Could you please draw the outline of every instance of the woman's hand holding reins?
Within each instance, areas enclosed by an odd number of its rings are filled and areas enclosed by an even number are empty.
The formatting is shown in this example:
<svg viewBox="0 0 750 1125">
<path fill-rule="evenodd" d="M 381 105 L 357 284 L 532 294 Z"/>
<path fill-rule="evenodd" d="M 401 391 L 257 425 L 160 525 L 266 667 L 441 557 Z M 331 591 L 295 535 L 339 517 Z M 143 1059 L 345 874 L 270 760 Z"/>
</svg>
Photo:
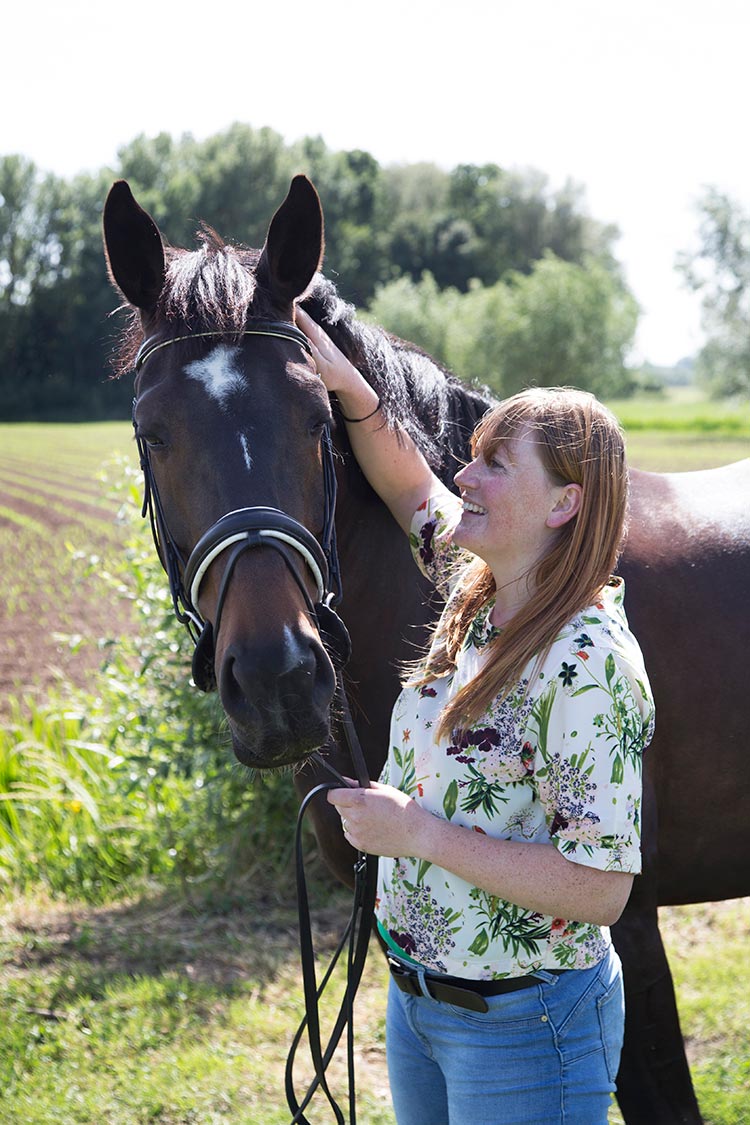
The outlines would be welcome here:
<svg viewBox="0 0 750 1125">
<path fill-rule="evenodd" d="M 555 917 L 574 918 L 609 927 L 619 918 L 631 891 L 633 875 L 601 870 L 569 861 L 552 844 L 497 838 L 436 816 L 409 796 L 391 786 L 373 782 L 371 788 L 358 788 L 353 781 L 352 788 L 338 788 L 328 792 L 328 801 L 337 807 L 347 840 L 358 849 L 372 854 L 393 857 L 408 856 L 434 863 L 470 883 L 523 908 Z"/>
<path fill-rule="evenodd" d="M 419 847 L 420 830 L 427 830 L 434 817 L 404 793 L 390 786 L 373 781 L 369 789 L 360 788 L 352 781 L 352 787 L 330 790 L 327 801 L 334 804 L 341 817 L 345 836 L 354 847 L 370 854 L 390 857 L 417 854 L 414 849 Z"/>
</svg>

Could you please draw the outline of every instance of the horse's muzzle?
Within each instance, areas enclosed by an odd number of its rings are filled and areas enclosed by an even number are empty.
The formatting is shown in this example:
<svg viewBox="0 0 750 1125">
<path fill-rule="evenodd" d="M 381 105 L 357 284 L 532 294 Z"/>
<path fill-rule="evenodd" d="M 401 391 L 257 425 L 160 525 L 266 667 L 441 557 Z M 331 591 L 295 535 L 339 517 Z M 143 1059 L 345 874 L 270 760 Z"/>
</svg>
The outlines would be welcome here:
<svg viewBox="0 0 750 1125">
<path fill-rule="evenodd" d="M 217 682 L 222 705 L 229 721 L 235 755 L 245 765 L 260 769 L 270 769 L 301 761 L 325 743 L 330 733 L 329 711 L 336 685 L 334 669 L 324 648 L 317 638 L 313 636 L 291 640 L 280 649 L 246 648 L 240 644 L 231 644 L 221 653 L 217 666 Z"/>
</svg>

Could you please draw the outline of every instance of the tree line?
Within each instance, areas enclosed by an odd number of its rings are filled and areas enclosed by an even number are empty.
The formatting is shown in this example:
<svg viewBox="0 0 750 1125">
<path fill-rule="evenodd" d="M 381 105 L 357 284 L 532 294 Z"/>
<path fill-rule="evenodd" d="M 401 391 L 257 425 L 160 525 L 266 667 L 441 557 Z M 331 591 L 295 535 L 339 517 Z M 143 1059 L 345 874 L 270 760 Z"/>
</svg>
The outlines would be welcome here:
<svg viewBox="0 0 750 1125">
<path fill-rule="evenodd" d="M 274 130 L 238 124 L 203 141 L 164 134 L 138 137 L 121 149 L 114 167 L 66 178 L 43 173 L 30 160 L 14 154 L 0 158 L 0 417 L 5 419 L 126 417 L 132 388 L 108 380 L 108 359 L 117 331 L 116 298 L 105 276 L 100 230 L 103 202 L 113 179 L 125 177 L 174 245 L 192 246 L 197 224 L 203 219 L 229 239 L 258 247 L 294 173 L 306 172 L 317 186 L 326 215 L 326 272 L 343 295 L 390 330 L 426 348 L 466 378 L 476 379 L 501 395 L 528 383 L 570 382 L 603 393 L 625 393 L 634 380 L 625 363 L 637 322 L 637 307 L 612 250 L 618 231 L 588 215 L 582 187 L 570 182 L 555 191 L 541 172 L 506 170 L 497 165 L 462 165 L 448 171 L 426 163 L 383 168 L 367 151 L 330 151 L 319 137 L 288 144 Z"/>
</svg>

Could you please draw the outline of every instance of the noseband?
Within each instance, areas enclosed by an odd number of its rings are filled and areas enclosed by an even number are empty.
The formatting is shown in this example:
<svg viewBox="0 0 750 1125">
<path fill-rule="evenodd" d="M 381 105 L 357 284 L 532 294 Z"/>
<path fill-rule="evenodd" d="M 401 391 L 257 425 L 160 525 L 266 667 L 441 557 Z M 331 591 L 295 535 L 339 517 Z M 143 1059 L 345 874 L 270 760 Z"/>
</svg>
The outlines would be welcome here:
<svg viewBox="0 0 750 1125">
<path fill-rule="evenodd" d="M 351 647 L 348 630 L 334 609 L 342 594 L 335 532 L 336 480 L 330 431 L 326 425 L 322 438 L 324 501 L 322 544 L 306 527 L 281 510 L 271 507 L 252 507 L 237 509 L 222 516 L 202 535 L 186 560 L 169 531 L 151 464 L 147 443 L 135 433 L 145 485 L 142 515 L 149 515 L 155 546 L 168 577 L 175 614 L 187 628 L 195 645 L 192 666 L 193 680 L 199 689 L 206 692 L 216 689 L 215 644 L 232 573 L 241 555 L 250 548 L 270 547 L 280 554 L 293 576 L 335 668 L 340 670 L 349 658 Z M 231 549 L 219 590 L 214 624 L 204 619 L 197 606 L 202 580 L 215 559 Z M 241 335 L 273 337 L 294 342 L 313 355 L 307 336 L 290 323 L 258 320 Z M 158 342 L 145 340 L 134 363 L 137 374 L 151 355 L 163 348 L 182 341 L 224 335 L 217 332 L 202 332 Z M 292 561 L 294 554 L 301 557 L 316 583 L 314 602 Z M 132 418 L 135 427 L 135 399 Z"/>
</svg>

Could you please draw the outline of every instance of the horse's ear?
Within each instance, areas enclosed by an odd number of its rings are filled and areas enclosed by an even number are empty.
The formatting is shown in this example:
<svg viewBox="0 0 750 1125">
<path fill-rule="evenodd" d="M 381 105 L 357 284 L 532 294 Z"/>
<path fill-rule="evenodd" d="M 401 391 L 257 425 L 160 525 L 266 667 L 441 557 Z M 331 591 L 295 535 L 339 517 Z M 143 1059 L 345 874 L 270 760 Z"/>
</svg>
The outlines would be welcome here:
<svg viewBox="0 0 750 1125">
<path fill-rule="evenodd" d="M 272 219 L 256 272 L 257 280 L 270 291 L 275 301 L 281 305 L 288 306 L 304 293 L 321 264 L 324 246 L 323 215 L 317 192 L 307 176 L 299 175 L 292 180 L 288 195 Z"/>
<path fill-rule="evenodd" d="M 103 222 L 105 254 L 111 278 L 128 301 L 137 308 L 148 313 L 155 309 L 164 284 L 165 264 L 163 245 L 159 230 L 152 218 L 136 201 L 127 182 L 123 180 L 114 183 L 105 202 Z"/>
</svg>

